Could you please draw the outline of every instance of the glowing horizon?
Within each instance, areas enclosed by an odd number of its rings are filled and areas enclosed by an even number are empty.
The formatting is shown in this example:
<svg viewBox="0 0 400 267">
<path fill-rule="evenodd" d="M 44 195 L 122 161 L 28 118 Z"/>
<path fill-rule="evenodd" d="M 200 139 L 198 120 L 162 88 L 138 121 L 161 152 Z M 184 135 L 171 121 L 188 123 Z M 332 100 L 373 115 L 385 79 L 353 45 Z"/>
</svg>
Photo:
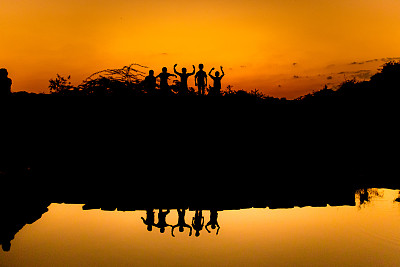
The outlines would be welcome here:
<svg viewBox="0 0 400 267">
<path fill-rule="evenodd" d="M 368 79 L 386 60 L 399 59 L 400 33 L 394 29 L 400 22 L 400 2 L 393 0 L 380 1 L 370 0 L 345 0 L 329 1 L 306 0 L 300 1 L 280 0 L 262 1 L 258 0 L 244 1 L 235 0 L 203 1 L 165 1 L 155 0 L 148 2 L 121 0 L 110 1 L 100 0 L 62 0 L 58 1 L 42 0 L 33 1 L 23 0 L 13 1 L 7 0 L 0 3 L 0 33 L 3 38 L 0 57 L 1 67 L 9 69 L 9 77 L 13 79 L 13 91 L 48 92 L 48 80 L 55 77 L 57 73 L 63 76 L 70 75 L 75 86 L 95 71 L 111 68 L 118 68 L 134 63 L 145 65 L 157 73 L 164 65 L 171 71 L 176 62 L 181 67 L 189 67 L 203 63 L 207 72 L 213 67 L 224 66 L 226 74 L 222 86 L 233 85 L 234 89 L 257 90 L 272 96 L 293 98 L 321 88 L 326 84 L 331 87 L 349 78 Z M 194 86 L 194 80 L 190 79 L 189 86 Z"/>
</svg>

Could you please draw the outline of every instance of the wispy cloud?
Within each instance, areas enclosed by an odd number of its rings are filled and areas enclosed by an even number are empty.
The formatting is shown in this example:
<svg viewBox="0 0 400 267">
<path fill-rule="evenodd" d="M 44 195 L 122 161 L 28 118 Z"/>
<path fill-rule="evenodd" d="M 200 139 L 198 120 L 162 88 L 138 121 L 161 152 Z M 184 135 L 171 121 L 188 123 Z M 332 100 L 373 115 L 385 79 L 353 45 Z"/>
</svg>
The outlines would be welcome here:
<svg viewBox="0 0 400 267">
<path fill-rule="evenodd" d="M 391 61 L 400 60 L 400 57 L 384 57 L 386 58 L 382 58 L 378 59 L 378 58 L 366 60 L 364 61 L 354 61 L 348 64 L 351 65 L 362 65 L 367 63 L 371 63 L 380 61 L 383 62 L 387 62 Z"/>
<path fill-rule="evenodd" d="M 346 75 L 355 78 L 365 79 L 369 79 L 372 75 L 372 71 L 370 70 L 359 70 L 357 71 L 345 71 L 337 73 L 339 75 Z"/>
</svg>

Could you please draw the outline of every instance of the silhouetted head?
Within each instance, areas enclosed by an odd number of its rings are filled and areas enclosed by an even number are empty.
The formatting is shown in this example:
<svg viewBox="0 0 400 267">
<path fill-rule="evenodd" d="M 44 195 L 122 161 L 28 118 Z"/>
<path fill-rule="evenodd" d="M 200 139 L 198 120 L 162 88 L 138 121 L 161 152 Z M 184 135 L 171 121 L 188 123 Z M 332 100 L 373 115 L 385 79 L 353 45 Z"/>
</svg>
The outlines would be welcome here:
<svg viewBox="0 0 400 267">
<path fill-rule="evenodd" d="M 199 64 L 199 69 L 202 70 L 203 70 L 204 66 L 203 64 Z"/>
<path fill-rule="evenodd" d="M 165 232 L 165 228 L 163 227 L 161 228 L 160 229 L 160 233 L 164 233 Z"/>
<path fill-rule="evenodd" d="M 152 231 L 152 225 L 148 225 L 147 228 L 148 231 Z"/>
<path fill-rule="evenodd" d="M 6 78 L 8 76 L 8 72 L 7 69 L 3 68 L 1 68 L 0 71 L 0 77 L 2 78 Z"/>
<path fill-rule="evenodd" d="M 184 231 L 184 227 L 182 226 L 179 227 L 179 232 L 183 232 Z"/>
<path fill-rule="evenodd" d="M 215 74 L 216 77 L 219 77 L 220 75 L 219 71 L 216 71 Z"/>
<path fill-rule="evenodd" d="M 199 231 L 196 231 L 195 236 L 198 237 L 199 237 L 200 233 Z"/>
<path fill-rule="evenodd" d="M 165 67 L 163 67 L 162 70 L 162 72 L 166 73 L 167 72 L 167 68 Z"/>
<path fill-rule="evenodd" d="M 149 76 L 154 76 L 154 70 L 150 70 L 149 72 Z"/>
<path fill-rule="evenodd" d="M 185 73 L 187 72 L 187 69 L 186 68 L 182 68 L 182 73 L 186 74 Z"/>
<path fill-rule="evenodd" d="M 211 227 L 212 229 L 216 229 L 216 225 L 214 224 L 212 224 Z"/>
<path fill-rule="evenodd" d="M 10 251 L 11 247 L 11 242 L 5 242 L 7 243 L 3 243 L 2 246 L 3 251 L 6 252 Z"/>
</svg>

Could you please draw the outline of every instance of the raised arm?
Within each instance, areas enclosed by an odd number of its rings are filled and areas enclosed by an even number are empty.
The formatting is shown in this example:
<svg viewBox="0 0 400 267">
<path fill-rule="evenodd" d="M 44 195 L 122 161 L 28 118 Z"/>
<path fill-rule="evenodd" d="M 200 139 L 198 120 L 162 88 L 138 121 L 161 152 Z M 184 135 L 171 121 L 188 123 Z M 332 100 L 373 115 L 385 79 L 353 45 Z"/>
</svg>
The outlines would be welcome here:
<svg viewBox="0 0 400 267">
<path fill-rule="evenodd" d="M 211 222 L 208 222 L 205 227 L 205 228 L 209 234 L 210 233 L 212 232 L 208 229 L 208 225 L 209 227 L 211 224 Z"/>
<path fill-rule="evenodd" d="M 216 78 L 211 74 L 214 69 L 213 67 L 208 74 L 211 78 Z"/>
<path fill-rule="evenodd" d="M 177 72 L 176 68 L 177 64 L 175 64 L 174 67 L 174 73 L 179 75 L 183 73 L 181 73 Z"/>
<path fill-rule="evenodd" d="M 194 74 L 195 74 L 195 66 L 193 64 L 193 71 L 192 72 L 188 74 L 190 76 Z"/>
<path fill-rule="evenodd" d="M 171 234 L 174 238 L 175 237 L 174 233 L 174 229 L 179 225 L 174 225 L 176 226 L 172 226 L 171 229 Z"/>
<path fill-rule="evenodd" d="M 220 67 L 222 74 L 220 77 L 220 78 L 224 77 L 225 74 L 223 70 L 223 67 L 222 66 Z"/>
</svg>

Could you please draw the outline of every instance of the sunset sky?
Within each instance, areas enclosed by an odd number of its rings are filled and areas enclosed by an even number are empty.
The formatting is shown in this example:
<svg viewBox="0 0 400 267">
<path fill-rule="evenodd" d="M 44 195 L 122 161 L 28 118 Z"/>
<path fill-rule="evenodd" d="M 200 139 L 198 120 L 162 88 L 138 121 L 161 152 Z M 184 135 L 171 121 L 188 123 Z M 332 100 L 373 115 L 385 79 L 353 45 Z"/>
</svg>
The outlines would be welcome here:
<svg viewBox="0 0 400 267">
<path fill-rule="evenodd" d="M 400 58 L 400 0 L 392 0 L 217 0 L 189 1 L 151 0 L 147 1 L 127 0 L 1 0 L 0 5 L 0 67 L 7 68 L 13 81 L 13 91 L 48 92 L 48 80 L 59 74 L 65 76 L 72 75 L 72 82 L 76 85 L 92 73 L 107 68 L 117 68 L 134 63 L 145 65 L 159 73 L 164 65 L 172 72 L 175 62 L 180 67 L 189 67 L 203 63 L 207 72 L 212 67 L 224 66 L 226 75 L 223 81 L 223 88 L 230 83 L 236 89 L 250 90 L 256 88 L 268 95 L 293 98 L 321 88 L 325 84 L 332 87 L 347 78 L 367 79 L 386 61 Z M 195 85 L 193 78 L 188 85 Z"/>
</svg>

